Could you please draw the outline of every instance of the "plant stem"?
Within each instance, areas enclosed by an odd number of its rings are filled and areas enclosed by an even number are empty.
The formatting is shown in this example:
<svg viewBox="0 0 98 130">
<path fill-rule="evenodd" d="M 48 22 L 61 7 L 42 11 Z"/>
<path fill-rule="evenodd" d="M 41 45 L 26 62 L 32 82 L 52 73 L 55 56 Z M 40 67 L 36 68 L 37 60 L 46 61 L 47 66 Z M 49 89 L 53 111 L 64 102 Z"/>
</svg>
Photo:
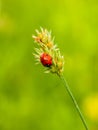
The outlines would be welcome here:
<svg viewBox="0 0 98 130">
<path fill-rule="evenodd" d="M 64 77 L 65 76 L 60 76 L 63 82 L 63 84 L 65 87 L 68 93 L 72 100 L 77 111 L 79 115 L 84 126 L 86 130 L 88 130 L 88 128 L 86 122 L 80 109 L 75 98 L 72 93 L 69 86 Z"/>
</svg>

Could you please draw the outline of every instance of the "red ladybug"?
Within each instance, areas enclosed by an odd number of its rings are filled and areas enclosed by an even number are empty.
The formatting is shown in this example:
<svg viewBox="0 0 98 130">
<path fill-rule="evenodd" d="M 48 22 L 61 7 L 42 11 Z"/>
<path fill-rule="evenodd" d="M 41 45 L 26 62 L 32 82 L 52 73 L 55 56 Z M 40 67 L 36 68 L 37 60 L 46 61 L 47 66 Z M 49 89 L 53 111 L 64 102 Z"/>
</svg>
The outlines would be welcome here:
<svg viewBox="0 0 98 130">
<path fill-rule="evenodd" d="M 43 65 L 43 66 L 48 67 L 50 67 L 52 64 L 52 57 L 50 55 L 46 53 L 42 53 L 40 57 L 40 60 Z"/>
</svg>

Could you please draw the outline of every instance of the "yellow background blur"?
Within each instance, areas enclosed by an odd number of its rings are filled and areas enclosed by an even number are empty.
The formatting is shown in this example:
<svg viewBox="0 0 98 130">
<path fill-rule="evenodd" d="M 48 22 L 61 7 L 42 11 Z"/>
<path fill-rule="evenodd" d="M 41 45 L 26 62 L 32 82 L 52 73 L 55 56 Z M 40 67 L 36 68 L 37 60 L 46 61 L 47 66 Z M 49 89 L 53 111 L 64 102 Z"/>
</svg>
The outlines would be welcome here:
<svg viewBox="0 0 98 130">
<path fill-rule="evenodd" d="M 85 116 L 89 126 L 90 130 L 98 130 L 98 0 L 27 0 L 0 0 L 0 130 L 85 130 L 76 111 L 65 89 L 57 76 L 50 74 L 44 74 L 42 65 L 36 66 L 35 64 L 35 60 L 32 54 L 34 51 L 34 43 L 31 35 L 35 33 L 35 29 L 41 26 L 48 29 L 52 31 L 53 36 L 55 36 L 55 41 L 60 48 L 61 52 L 65 58 L 65 67 L 64 74 L 77 100 L 82 111 Z"/>
</svg>

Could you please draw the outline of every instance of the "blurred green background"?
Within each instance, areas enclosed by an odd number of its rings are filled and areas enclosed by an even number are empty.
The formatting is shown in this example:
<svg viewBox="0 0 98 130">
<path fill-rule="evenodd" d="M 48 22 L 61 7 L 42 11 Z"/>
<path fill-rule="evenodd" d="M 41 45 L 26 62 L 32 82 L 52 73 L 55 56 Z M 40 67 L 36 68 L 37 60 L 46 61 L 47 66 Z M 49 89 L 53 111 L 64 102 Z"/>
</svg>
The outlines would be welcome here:
<svg viewBox="0 0 98 130">
<path fill-rule="evenodd" d="M 98 130 L 98 1 L 96 0 L 27 0 L 0 0 L 0 130 L 85 130 L 71 100 L 62 84 L 59 79 L 56 75 L 48 74 L 44 74 L 42 65 L 35 66 L 35 60 L 32 54 L 34 51 L 34 42 L 32 38 L 32 34 L 35 34 L 35 29 L 41 26 L 48 29 L 52 31 L 53 36 L 55 36 L 55 41 L 58 45 L 61 51 L 65 58 L 65 67 L 64 74 L 71 88 L 88 123 L 90 130 Z"/>
</svg>

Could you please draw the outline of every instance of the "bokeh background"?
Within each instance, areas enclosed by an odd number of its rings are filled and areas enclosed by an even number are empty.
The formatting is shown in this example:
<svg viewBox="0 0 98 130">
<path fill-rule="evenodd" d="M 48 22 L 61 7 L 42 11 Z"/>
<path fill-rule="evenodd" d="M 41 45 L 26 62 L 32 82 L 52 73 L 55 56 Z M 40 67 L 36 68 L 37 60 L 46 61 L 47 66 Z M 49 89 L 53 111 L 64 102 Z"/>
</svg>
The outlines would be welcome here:
<svg viewBox="0 0 98 130">
<path fill-rule="evenodd" d="M 62 84 L 60 80 L 56 75 L 48 74 L 44 74 L 42 65 L 35 66 L 35 60 L 32 54 L 34 51 L 34 42 L 32 38 L 32 34 L 35 34 L 35 29 L 41 26 L 48 29 L 52 31 L 53 36 L 55 36 L 55 43 L 57 43 L 61 51 L 65 58 L 65 67 L 64 74 L 76 98 L 89 126 L 90 130 L 98 130 L 98 0 L 0 0 L 0 130 L 66 130 L 84 130 L 82 123 L 75 109 L 71 100 Z"/>
</svg>

